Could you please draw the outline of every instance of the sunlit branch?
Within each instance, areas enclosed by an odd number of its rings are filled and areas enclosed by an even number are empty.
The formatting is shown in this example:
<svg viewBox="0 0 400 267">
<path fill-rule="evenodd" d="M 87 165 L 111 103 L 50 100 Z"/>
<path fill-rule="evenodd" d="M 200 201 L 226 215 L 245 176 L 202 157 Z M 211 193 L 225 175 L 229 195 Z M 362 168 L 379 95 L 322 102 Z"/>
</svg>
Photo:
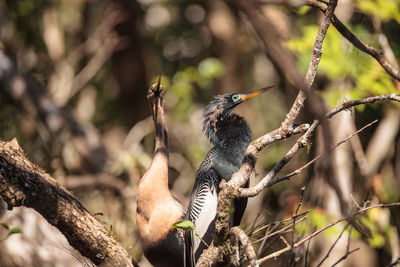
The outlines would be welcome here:
<svg viewBox="0 0 400 267">
<path fill-rule="evenodd" d="M 295 249 L 296 248 L 298 247 L 312 238 L 313 238 L 322 232 L 331 227 L 356 215 L 361 214 L 366 211 L 375 208 L 384 207 L 388 208 L 389 207 L 395 207 L 400 206 L 400 202 L 394 202 L 396 203 L 384 204 L 378 204 L 361 209 L 349 216 L 343 217 L 332 222 L 320 229 L 316 231 L 307 237 L 301 240 L 294 244 Z M 260 259 L 258 259 L 259 264 L 261 264 L 270 259 L 276 258 L 284 253 L 288 252 L 291 248 L 289 247 L 285 247 L 285 248 L 270 254 Z"/>
</svg>

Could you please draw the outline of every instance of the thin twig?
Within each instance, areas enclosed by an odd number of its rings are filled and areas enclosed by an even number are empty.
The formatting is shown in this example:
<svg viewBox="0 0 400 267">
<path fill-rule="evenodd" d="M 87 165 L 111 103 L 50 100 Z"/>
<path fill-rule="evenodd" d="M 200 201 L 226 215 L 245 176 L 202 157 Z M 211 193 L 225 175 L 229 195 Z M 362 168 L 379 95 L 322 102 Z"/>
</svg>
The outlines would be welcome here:
<svg viewBox="0 0 400 267">
<path fill-rule="evenodd" d="M 291 247 L 291 246 L 288 241 L 284 238 L 285 237 L 281 235 L 279 238 L 281 239 L 286 246 L 287 247 Z"/>
<path fill-rule="evenodd" d="M 370 55 L 375 58 L 378 62 L 385 70 L 385 71 L 395 79 L 400 81 L 400 71 L 390 64 L 386 59 L 382 51 L 370 46 L 366 44 L 355 36 L 335 15 L 332 18 L 332 23 L 337 30 L 349 41 L 356 47 L 362 51 Z M 321 11 L 325 12 L 327 9 L 326 5 L 322 2 L 315 0 L 307 0 L 308 4 L 315 7 L 319 8 Z"/>
<path fill-rule="evenodd" d="M 305 254 L 305 258 L 304 267 L 307 267 L 308 265 L 308 259 L 309 249 L 311 241 L 311 239 L 309 239 L 307 245 L 306 253 Z M 316 228 L 316 226 L 314 226 L 313 234 L 315 232 Z"/>
<path fill-rule="evenodd" d="M 400 257 L 397 258 L 397 259 L 385 267 L 394 267 L 400 264 Z"/>
<path fill-rule="evenodd" d="M 263 249 L 268 239 L 274 236 L 279 234 L 283 234 L 288 233 L 292 231 L 291 225 L 288 225 L 274 232 L 273 232 L 279 225 L 280 224 L 275 224 L 277 225 L 273 225 L 265 234 L 264 237 L 261 238 L 253 242 L 253 244 L 257 243 L 261 241 L 263 241 L 262 242 L 258 250 L 257 255 L 259 257 L 263 251 Z M 308 218 L 305 216 L 296 221 L 296 224 L 301 222 Z"/>
<path fill-rule="evenodd" d="M 374 120 L 374 121 L 366 125 L 357 131 L 353 133 L 343 140 L 339 142 L 328 150 L 323 152 L 307 163 L 301 167 L 289 174 L 283 177 L 275 179 L 269 183 L 268 183 L 266 187 L 270 187 L 275 184 L 285 180 L 289 180 L 292 177 L 300 173 L 305 169 L 317 161 L 317 160 L 330 151 L 331 151 L 347 141 L 362 131 L 376 123 L 379 120 Z"/>
<path fill-rule="evenodd" d="M 258 184 L 250 188 L 240 188 L 239 193 L 240 197 L 253 197 L 257 195 L 270 183 L 272 179 L 294 156 L 299 150 L 307 144 L 308 140 L 311 136 L 317 127 L 321 123 L 317 119 L 308 129 L 306 132 L 274 167 Z M 342 111 L 358 105 L 377 102 L 378 101 L 392 100 L 395 101 L 400 102 L 400 94 L 389 94 L 387 95 L 381 95 L 369 97 L 357 100 L 349 101 L 345 102 L 329 112 L 325 115 L 325 119 L 331 118 L 338 113 Z M 250 171 L 249 166 L 242 166 L 246 171 L 242 169 L 236 174 L 234 176 L 231 180 L 231 183 L 234 177 L 239 176 L 238 178 L 245 180 L 247 176 L 247 171 Z M 252 151 L 255 148 L 249 146 L 248 152 Z M 241 173 L 242 171 L 246 172 L 246 177 Z M 272 132 L 279 132 L 280 128 L 277 129 Z"/>
<path fill-rule="evenodd" d="M 283 220 L 282 221 L 274 222 L 271 223 L 267 225 L 262 226 L 254 231 L 254 233 L 256 233 L 262 230 L 271 226 L 280 225 L 284 224 L 284 223 L 292 220 L 294 216 L 295 217 L 298 218 L 305 215 L 310 212 L 311 212 L 311 208 L 310 210 L 308 210 L 299 214 Z"/>
<path fill-rule="evenodd" d="M 271 234 L 266 233 L 266 235 L 262 238 L 261 238 L 253 242 L 256 243 L 262 240 L 266 240 L 266 239 L 274 236 L 280 234 L 288 233 L 292 231 L 292 225 L 288 225 L 274 232 L 271 231 L 275 230 L 275 228 L 279 225 L 276 225 L 276 227 L 274 227 L 268 232 L 272 232 Z M 308 218 L 307 217 L 307 216 L 296 221 L 296 224 L 301 222 Z"/>
<path fill-rule="evenodd" d="M 288 266 L 293 266 L 291 265 L 295 263 L 292 261 L 295 257 L 294 249 L 294 245 L 295 241 L 294 240 L 295 236 L 295 232 L 296 216 L 302 204 L 302 200 L 304 195 L 305 187 L 304 185 L 301 189 L 301 193 L 300 197 L 295 213 L 293 217 L 292 230 L 291 251 L 290 249 L 288 260 Z"/>
<path fill-rule="evenodd" d="M 355 204 L 357 208 L 358 209 L 362 208 L 360 206 L 355 199 L 352 193 L 350 193 L 350 196 L 353 201 Z"/>
<path fill-rule="evenodd" d="M 348 256 L 354 252 L 358 251 L 359 250 L 361 249 L 359 247 L 350 251 L 346 252 L 346 254 L 335 263 L 330 267 L 332 267 L 336 266 L 338 264 L 342 261 L 348 257 L 346 256 Z"/>
<path fill-rule="evenodd" d="M 328 258 L 331 252 L 337 243 L 340 239 L 343 234 L 349 225 L 350 224 L 346 224 L 345 226 L 338 237 L 334 242 L 323 259 L 318 263 L 317 267 L 321 266 L 324 261 Z"/>
<path fill-rule="evenodd" d="M 351 215 L 338 219 L 325 226 L 307 237 L 295 243 L 294 247 L 296 248 L 298 247 L 309 240 L 309 239 L 313 238 L 322 232 L 331 227 L 354 216 L 362 213 L 368 210 L 375 208 L 379 208 L 386 207 L 386 208 L 400 206 L 400 202 L 394 202 L 396 203 L 384 204 L 378 204 L 360 209 Z M 286 248 L 282 249 L 264 257 L 258 260 L 258 263 L 261 264 L 266 261 L 270 259 L 275 258 L 279 256 L 284 253 L 288 252 L 290 250 L 290 246 Z"/>
<path fill-rule="evenodd" d="M 334 263 L 331 267 L 335 266 L 340 263 L 340 262 L 344 260 L 352 253 L 360 249 L 361 248 L 357 248 L 351 251 L 349 250 L 351 241 L 351 237 L 352 227 L 351 225 L 349 232 L 347 245 L 346 247 L 346 251 L 345 255 L 342 256 L 338 261 Z"/>
</svg>

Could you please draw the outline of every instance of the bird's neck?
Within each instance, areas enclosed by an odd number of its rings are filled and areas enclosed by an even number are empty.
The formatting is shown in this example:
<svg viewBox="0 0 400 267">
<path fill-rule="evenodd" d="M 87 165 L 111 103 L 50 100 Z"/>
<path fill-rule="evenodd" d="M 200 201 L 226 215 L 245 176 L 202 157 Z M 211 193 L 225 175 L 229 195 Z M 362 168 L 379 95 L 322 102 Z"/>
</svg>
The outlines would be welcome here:
<svg viewBox="0 0 400 267">
<path fill-rule="evenodd" d="M 148 195 L 144 191 L 148 192 L 151 197 L 151 190 L 153 190 L 152 186 L 146 186 L 149 185 L 157 185 L 159 190 L 162 190 L 169 193 L 168 184 L 168 159 L 169 155 L 168 142 L 167 128 L 163 106 L 162 99 L 156 99 L 151 105 L 152 112 L 155 130 L 154 139 L 155 139 L 154 152 L 152 162 L 150 167 L 147 171 L 145 175 L 143 175 L 139 182 L 139 186 L 142 185 L 147 185 L 141 187 L 143 191 L 143 195 Z"/>
<path fill-rule="evenodd" d="M 154 158 L 164 158 L 167 162 L 168 160 L 169 153 L 168 146 L 168 138 L 166 121 L 163 106 L 162 99 L 158 98 L 152 106 L 153 119 L 154 123 L 155 131 L 155 141 L 154 154 Z"/>
<path fill-rule="evenodd" d="M 243 156 L 251 140 L 251 133 L 248 124 L 243 118 L 236 114 L 230 114 L 217 120 L 213 127 L 206 128 L 206 134 L 210 141 L 214 144 L 213 151 L 213 167 L 222 178 L 229 180 L 233 173 L 237 171 L 239 168 L 243 159 Z"/>
<path fill-rule="evenodd" d="M 248 125 L 246 121 L 241 116 L 231 113 L 225 116 L 221 116 L 213 117 L 213 114 L 205 118 L 203 125 L 205 133 L 211 143 L 222 148 L 231 148 L 234 146 L 240 146 L 242 150 L 244 146 L 247 147 L 251 140 L 251 133 Z"/>
</svg>

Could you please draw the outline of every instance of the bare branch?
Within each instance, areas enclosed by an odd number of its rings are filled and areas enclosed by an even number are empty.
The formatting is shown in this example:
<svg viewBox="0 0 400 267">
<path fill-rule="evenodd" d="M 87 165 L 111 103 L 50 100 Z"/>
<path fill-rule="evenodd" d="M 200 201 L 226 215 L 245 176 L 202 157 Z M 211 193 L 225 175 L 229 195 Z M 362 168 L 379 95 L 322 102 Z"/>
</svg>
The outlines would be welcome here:
<svg viewBox="0 0 400 267">
<path fill-rule="evenodd" d="M 348 216 L 344 217 L 343 217 L 332 222 L 320 229 L 314 232 L 310 235 L 294 244 L 295 249 L 310 239 L 316 236 L 327 229 L 331 227 L 356 215 L 361 214 L 366 211 L 374 208 L 385 207 L 395 207 L 400 206 L 400 202 L 394 202 L 396 203 L 384 204 L 378 204 L 371 206 L 363 208 Z M 292 248 L 289 247 L 282 249 L 271 254 L 265 257 L 258 260 L 259 264 L 261 264 L 270 259 L 275 258 L 279 256 L 284 253 L 288 252 L 288 251 Z"/>
<path fill-rule="evenodd" d="M 289 218 L 276 222 L 273 222 L 269 224 L 263 226 L 255 230 L 254 233 L 256 233 L 261 230 L 272 226 L 284 224 L 286 222 L 293 220 L 293 217 L 300 218 L 298 217 L 304 216 L 310 212 L 311 212 L 311 210 L 307 210 L 307 211 L 301 213 L 293 216 Z M 257 240 L 256 242 L 258 242 Z"/>
<path fill-rule="evenodd" d="M 397 258 L 397 259 L 388 265 L 386 266 L 389 267 L 394 267 L 399 265 L 400 263 L 400 257 Z"/>
<path fill-rule="evenodd" d="M 288 233 L 292 231 L 292 225 L 288 225 L 274 232 L 273 232 L 279 225 L 280 224 L 275 224 L 265 235 L 265 236 L 253 242 L 254 243 L 256 243 L 262 240 L 263 242 L 267 240 L 269 238 L 279 234 Z M 301 222 L 308 218 L 306 216 L 296 221 L 296 224 Z M 293 217 L 289 218 L 292 219 L 293 219 Z M 263 245 L 260 246 L 260 247 L 261 248 Z"/>
<path fill-rule="evenodd" d="M 343 234 L 348 227 L 350 225 L 348 224 L 347 223 L 339 235 L 338 238 L 337 238 L 329 249 L 327 253 L 323 259 L 318 263 L 317 267 L 321 266 L 324 261 L 328 258 L 331 252 L 337 243 L 340 239 Z"/>
<path fill-rule="evenodd" d="M 196 264 L 196 267 L 207 267 L 211 264 L 210 263 L 216 262 L 222 260 L 222 255 L 219 248 L 214 246 L 215 245 L 210 245 L 210 247 L 206 250 L 203 253 L 199 259 Z"/>
<path fill-rule="evenodd" d="M 290 266 L 294 265 L 295 255 L 294 251 L 295 233 L 296 217 L 300 208 L 302 204 L 302 200 L 304 195 L 305 187 L 304 185 L 301 189 L 301 193 L 295 213 L 293 217 L 292 228 L 292 233 L 291 248 L 289 253 L 288 266 Z"/>
<path fill-rule="evenodd" d="M 244 248 L 244 252 L 247 257 L 250 266 L 258 266 L 257 259 L 254 249 L 249 239 L 249 238 L 243 230 L 238 227 L 232 227 L 230 230 L 231 234 L 235 235 L 243 246 Z"/>
<path fill-rule="evenodd" d="M 307 145 L 312 134 L 320 123 L 318 119 L 309 127 L 307 131 L 286 154 L 274 167 L 256 186 L 247 189 L 243 188 L 238 189 L 241 197 L 251 197 L 255 196 L 261 192 L 263 188 L 270 186 L 269 184 L 275 176 L 294 156 L 301 148 Z M 378 101 L 391 100 L 395 101 L 400 102 L 400 94 L 390 94 L 388 95 L 382 95 L 370 97 L 365 98 L 360 100 L 348 101 L 340 105 L 336 108 L 326 114 L 324 119 L 332 118 L 331 117 L 342 111 L 358 105 L 377 102 Z M 280 128 L 274 131 L 279 132 Z M 234 177 L 239 173 L 237 173 L 232 177 Z M 251 147 L 250 144 L 248 151 Z"/>
<path fill-rule="evenodd" d="M 281 178 L 278 178 L 270 182 L 266 185 L 266 187 L 270 187 L 277 183 L 281 182 L 285 180 L 289 180 L 292 177 L 298 174 L 299 174 L 305 169 L 314 163 L 320 158 L 328 152 L 333 150 L 353 137 L 365 129 L 371 126 L 377 122 L 379 120 L 376 120 L 366 125 L 343 140 L 339 142 L 328 150 L 323 152 L 307 163 L 301 167 L 289 174 Z"/>
<path fill-rule="evenodd" d="M 304 267 L 307 267 L 308 265 L 308 259 L 309 249 L 311 241 L 311 239 L 309 239 L 307 245 L 307 247 L 305 255 Z M 315 226 L 313 232 L 314 233 L 316 229 L 316 228 Z"/>
<path fill-rule="evenodd" d="M 400 72 L 386 60 L 384 53 L 382 51 L 370 46 L 366 44 L 355 36 L 336 16 L 332 16 L 332 23 L 339 32 L 349 41 L 356 47 L 362 51 L 370 55 L 375 58 L 378 62 L 385 70 L 385 71 L 395 79 L 400 81 Z M 322 2 L 315 0 L 307 0 L 308 4 L 318 8 L 324 12 L 327 10 L 326 4 Z"/>
<path fill-rule="evenodd" d="M 64 234 L 71 246 L 78 250 L 81 254 L 87 257 L 97 265 L 103 264 L 107 266 L 132 266 L 134 263 L 124 248 L 121 247 L 109 231 L 86 210 L 76 199 L 48 174 L 32 163 L 25 157 L 23 152 L 15 139 L 10 142 L 4 142 L 0 141 L 0 195 L 7 203 L 9 209 L 15 207 L 24 206 L 32 208 L 41 214 L 47 221 L 58 229 Z"/>
<path fill-rule="evenodd" d="M 350 227 L 348 238 L 348 242 L 346 247 L 346 251 L 345 255 L 342 256 L 338 261 L 334 263 L 331 267 L 335 266 L 341 262 L 341 261 L 345 260 L 348 256 L 349 255 L 354 252 L 360 249 L 361 248 L 357 248 L 350 251 L 349 248 L 350 248 L 351 238 L 352 227 Z"/>
</svg>

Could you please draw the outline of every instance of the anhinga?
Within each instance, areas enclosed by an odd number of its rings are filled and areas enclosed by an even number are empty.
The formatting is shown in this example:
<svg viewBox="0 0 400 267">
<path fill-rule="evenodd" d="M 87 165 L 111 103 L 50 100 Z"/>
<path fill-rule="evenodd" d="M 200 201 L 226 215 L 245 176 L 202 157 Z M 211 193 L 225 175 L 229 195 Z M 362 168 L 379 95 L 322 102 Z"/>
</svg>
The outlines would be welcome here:
<svg viewBox="0 0 400 267">
<path fill-rule="evenodd" d="M 154 266 L 184 266 L 184 241 L 175 228 L 172 228 L 171 225 L 182 219 L 185 214 L 183 206 L 173 197 L 168 187 L 168 143 L 167 130 L 163 107 L 163 89 L 160 76 L 158 82 L 150 87 L 147 95 L 152 111 L 155 128 L 155 146 L 153 159 L 151 165 L 139 182 L 137 200 L 137 223 L 141 242 L 145 256 Z"/>
<path fill-rule="evenodd" d="M 219 184 L 221 179 L 230 180 L 231 176 L 240 169 L 244 154 L 251 140 L 251 131 L 246 121 L 240 116 L 231 112 L 236 106 L 245 101 L 264 92 L 273 86 L 270 86 L 253 92 L 248 94 L 228 94 L 217 96 L 210 103 L 206 108 L 204 113 L 203 130 L 208 139 L 213 145 L 203 160 L 198 170 L 186 217 L 194 223 L 196 231 L 200 238 L 194 235 L 191 231 L 185 232 L 185 242 L 186 266 L 194 266 L 196 262 L 206 247 L 205 242 L 208 246 L 212 241 L 215 230 L 215 219 L 217 207 L 217 196 L 219 192 Z M 247 198 L 245 199 L 236 199 L 234 203 L 235 209 L 232 220 L 233 226 L 239 226 L 240 222 L 247 204 Z"/>
</svg>

